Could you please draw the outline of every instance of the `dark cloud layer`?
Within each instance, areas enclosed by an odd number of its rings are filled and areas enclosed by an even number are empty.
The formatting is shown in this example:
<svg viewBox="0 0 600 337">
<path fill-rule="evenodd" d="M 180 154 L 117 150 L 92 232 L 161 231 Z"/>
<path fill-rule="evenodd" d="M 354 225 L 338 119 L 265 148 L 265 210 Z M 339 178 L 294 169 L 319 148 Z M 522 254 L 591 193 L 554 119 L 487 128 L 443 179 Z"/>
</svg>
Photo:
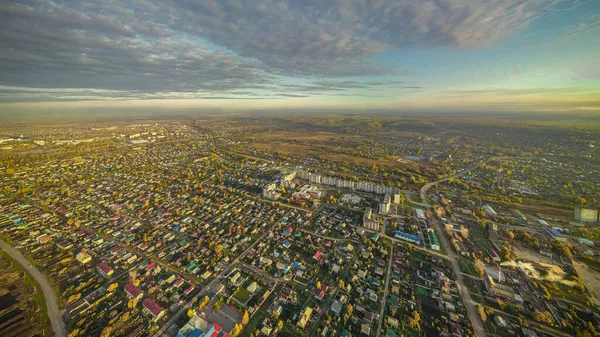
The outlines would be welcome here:
<svg viewBox="0 0 600 337">
<path fill-rule="evenodd" d="M 109 90 L 104 92 L 63 92 L 61 100 L 94 96 L 98 98 L 208 97 L 225 97 L 235 90 L 248 92 L 242 96 L 266 98 L 269 94 L 256 94 L 262 91 L 289 91 L 275 96 L 304 97 L 313 92 L 341 92 L 351 89 L 390 86 L 400 89 L 419 89 L 414 85 L 404 85 L 400 82 L 343 80 L 344 77 L 386 75 L 397 71 L 374 61 L 373 57 L 388 50 L 415 46 L 426 47 L 477 48 L 518 31 L 559 1 L 545 0 L 195 0 L 97 1 L 61 0 L 19 0 L 0 3 L 0 72 L 0 85 L 14 87 L 47 88 L 92 88 Z M 284 85 L 281 76 L 302 78 L 307 85 Z M 0 90 L 0 100 L 16 92 L 12 90 Z M 42 94 L 51 98 L 52 90 Z"/>
</svg>

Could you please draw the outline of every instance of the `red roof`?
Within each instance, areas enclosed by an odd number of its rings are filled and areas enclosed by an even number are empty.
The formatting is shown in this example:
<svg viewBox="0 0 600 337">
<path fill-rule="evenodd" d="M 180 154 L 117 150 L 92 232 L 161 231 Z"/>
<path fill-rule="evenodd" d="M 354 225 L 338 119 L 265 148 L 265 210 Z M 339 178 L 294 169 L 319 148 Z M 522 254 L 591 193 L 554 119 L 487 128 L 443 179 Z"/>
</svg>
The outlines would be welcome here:
<svg viewBox="0 0 600 337">
<path fill-rule="evenodd" d="M 114 269 L 107 264 L 105 262 L 101 262 L 97 267 L 97 269 L 106 275 L 110 272 Z"/>
<path fill-rule="evenodd" d="M 163 308 L 156 303 L 151 299 L 147 298 L 143 300 L 143 304 L 144 308 L 145 308 L 153 314 L 151 315 L 157 316 L 161 314 L 164 310 Z"/>
<path fill-rule="evenodd" d="M 155 262 L 150 262 L 152 263 L 148 264 L 147 268 L 148 270 L 153 268 L 156 264 Z"/>
<path fill-rule="evenodd" d="M 125 291 L 130 295 L 135 298 L 139 296 L 139 295 L 143 293 L 141 290 L 131 283 L 127 283 L 124 288 Z"/>
<path fill-rule="evenodd" d="M 316 252 L 314 256 L 315 260 L 316 258 L 317 260 L 321 258 L 321 254 L 320 252 Z"/>
</svg>

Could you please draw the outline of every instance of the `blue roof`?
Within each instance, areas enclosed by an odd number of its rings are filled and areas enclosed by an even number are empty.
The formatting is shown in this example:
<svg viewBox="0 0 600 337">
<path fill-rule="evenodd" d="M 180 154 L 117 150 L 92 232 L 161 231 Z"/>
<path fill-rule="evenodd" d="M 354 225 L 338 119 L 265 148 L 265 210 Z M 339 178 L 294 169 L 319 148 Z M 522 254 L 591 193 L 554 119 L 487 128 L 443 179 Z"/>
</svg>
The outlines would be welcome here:
<svg viewBox="0 0 600 337">
<path fill-rule="evenodd" d="M 565 236 L 561 233 L 553 229 L 549 228 L 547 230 L 552 237 L 565 238 Z"/>
<path fill-rule="evenodd" d="M 396 231 L 395 230 L 394 235 L 397 238 L 401 238 L 406 240 L 411 241 L 418 243 L 422 242 L 420 241 L 422 240 L 418 237 L 413 235 L 398 231 Z"/>
<path fill-rule="evenodd" d="M 187 337 L 199 337 L 201 336 L 203 332 L 197 328 L 195 329 L 191 332 L 189 333 Z"/>
</svg>

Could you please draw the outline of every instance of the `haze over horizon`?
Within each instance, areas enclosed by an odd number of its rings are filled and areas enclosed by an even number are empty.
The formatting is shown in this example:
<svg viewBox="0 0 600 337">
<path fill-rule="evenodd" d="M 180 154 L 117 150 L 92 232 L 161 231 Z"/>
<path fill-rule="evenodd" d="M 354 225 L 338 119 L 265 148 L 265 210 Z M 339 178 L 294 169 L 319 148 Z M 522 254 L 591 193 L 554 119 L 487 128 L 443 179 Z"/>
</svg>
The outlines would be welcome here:
<svg viewBox="0 0 600 337">
<path fill-rule="evenodd" d="M 322 109 L 344 109 L 416 111 L 478 111 L 600 113 L 600 2 L 592 0 L 449 0 L 281 1 L 275 0 L 121 1 L 19 0 L 0 4 L 0 20 L 4 23 L 0 35 L 0 109 L 2 113 L 112 110 L 217 108 L 225 110 Z"/>
</svg>

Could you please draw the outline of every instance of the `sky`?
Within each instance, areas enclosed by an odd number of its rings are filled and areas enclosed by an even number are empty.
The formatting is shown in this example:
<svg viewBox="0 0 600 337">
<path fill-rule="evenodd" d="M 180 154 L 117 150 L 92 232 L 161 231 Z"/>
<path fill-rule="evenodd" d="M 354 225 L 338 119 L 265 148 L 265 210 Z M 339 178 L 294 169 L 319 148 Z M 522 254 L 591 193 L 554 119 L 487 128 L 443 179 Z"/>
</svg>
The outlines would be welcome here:
<svg viewBox="0 0 600 337">
<path fill-rule="evenodd" d="M 0 2 L 0 112 L 39 111 L 136 108 L 191 108 L 214 107 L 226 109 L 382 109 L 444 111 L 507 111 L 600 112 L 600 0 L 196 0 L 95 0 L 21 0 Z"/>
</svg>

